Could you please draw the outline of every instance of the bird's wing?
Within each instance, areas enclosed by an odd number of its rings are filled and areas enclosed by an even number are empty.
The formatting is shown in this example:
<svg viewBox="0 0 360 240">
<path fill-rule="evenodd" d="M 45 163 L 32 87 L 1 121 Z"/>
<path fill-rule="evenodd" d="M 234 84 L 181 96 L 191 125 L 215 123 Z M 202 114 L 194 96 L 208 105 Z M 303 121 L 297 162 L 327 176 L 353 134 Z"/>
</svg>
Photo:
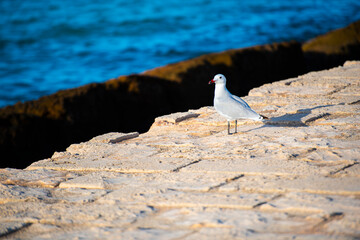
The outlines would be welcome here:
<svg viewBox="0 0 360 240">
<path fill-rule="evenodd" d="M 237 101 L 245 107 L 250 108 L 250 107 L 244 100 L 239 97 L 235 95 L 231 95 L 231 97 Z"/>
<path fill-rule="evenodd" d="M 235 95 L 231 95 L 232 97 L 240 103 L 252 110 L 254 112 L 255 112 L 244 100 L 239 97 Z M 263 119 L 268 120 L 269 118 L 260 114 L 257 114 Z"/>
<path fill-rule="evenodd" d="M 224 116 L 228 119 L 242 119 L 240 118 L 259 120 L 259 114 L 258 114 L 253 110 L 252 110 L 246 102 L 239 98 L 237 99 L 233 97 L 235 95 L 230 96 L 225 98 L 215 99 L 214 104 L 215 108 L 220 114 Z"/>
</svg>

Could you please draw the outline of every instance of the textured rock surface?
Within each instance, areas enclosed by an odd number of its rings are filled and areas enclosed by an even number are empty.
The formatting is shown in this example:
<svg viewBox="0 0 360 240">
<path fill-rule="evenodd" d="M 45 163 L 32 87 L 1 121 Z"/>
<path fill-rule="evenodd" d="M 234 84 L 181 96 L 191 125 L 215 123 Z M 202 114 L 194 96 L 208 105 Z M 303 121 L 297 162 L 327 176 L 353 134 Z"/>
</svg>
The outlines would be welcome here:
<svg viewBox="0 0 360 240">
<path fill-rule="evenodd" d="M 226 122 L 210 106 L 157 118 L 149 131 L 143 134 L 131 133 L 111 133 L 96 137 L 89 141 L 69 146 L 65 152 L 56 152 L 51 158 L 36 162 L 24 170 L 10 169 L 0 169 L 0 236 L 12 239 L 24 238 L 29 239 L 117 238 L 130 239 L 300 239 L 357 239 L 360 234 L 360 62 L 347 62 L 344 66 L 326 71 L 316 72 L 253 89 L 245 99 L 255 110 L 270 117 L 270 121 L 263 123 L 244 121 L 239 123 L 239 133 L 228 136 Z"/>
<path fill-rule="evenodd" d="M 122 76 L 99 84 L 91 84 L 72 89 L 64 90 L 37 100 L 17 104 L 0 109 L 0 153 L 2 157 L 0 161 L 0 167 L 9 167 L 22 168 L 39 159 L 49 157 L 53 152 L 64 149 L 71 143 L 85 140 L 97 135 L 112 131 L 129 132 L 133 131 L 146 132 L 151 125 L 155 117 L 166 114 L 210 105 L 212 101 L 212 89 L 205 86 L 209 80 L 217 73 L 222 73 L 234 81 L 228 82 L 228 87 L 232 89 L 233 93 L 241 96 L 248 94 L 249 90 L 262 84 L 297 76 L 306 72 L 314 70 L 326 69 L 343 64 L 347 60 L 355 59 L 360 60 L 360 20 L 346 27 L 333 31 L 313 39 L 302 45 L 296 42 L 273 43 L 265 45 L 208 54 L 184 61 L 156 68 L 137 75 Z"/>
</svg>

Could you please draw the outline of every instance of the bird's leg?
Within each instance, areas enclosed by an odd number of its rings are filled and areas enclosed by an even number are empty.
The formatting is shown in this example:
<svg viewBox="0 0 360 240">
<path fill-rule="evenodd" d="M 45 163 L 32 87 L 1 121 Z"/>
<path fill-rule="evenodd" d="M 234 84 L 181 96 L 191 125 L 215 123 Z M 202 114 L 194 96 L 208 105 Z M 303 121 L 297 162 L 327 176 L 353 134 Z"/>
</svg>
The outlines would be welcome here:
<svg viewBox="0 0 360 240">
<path fill-rule="evenodd" d="M 228 121 L 227 120 L 228 124 L 228 135 L 230 135 L 230 122 Z"/>
<path fill-rule="evenodd" d="M 237 133 L 237 120 L 235 120 L 235 133 Z"/>
</svg>

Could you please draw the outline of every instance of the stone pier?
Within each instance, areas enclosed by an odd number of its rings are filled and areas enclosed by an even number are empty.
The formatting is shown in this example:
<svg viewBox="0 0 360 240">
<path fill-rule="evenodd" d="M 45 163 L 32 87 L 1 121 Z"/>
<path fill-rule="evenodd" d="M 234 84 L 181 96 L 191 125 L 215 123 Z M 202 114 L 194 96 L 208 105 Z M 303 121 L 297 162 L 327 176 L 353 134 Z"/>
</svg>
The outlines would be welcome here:
<svg viewBox="0 0 360 240">
<path fill-rule="evenodd" d="M 360 62 L 352 61 L 333 69 L 308 74 L 255 88 L 244 98 L 254 110 L 271 118 L 267 122 L 238 121 L 238 134 L 227 135 L 227 122 L 210 106 L 156 118 L 148 133 L 110 133 L 95 137 L 86 142 L 73 144 L 64 152 L 55 152 L 51 158 L 35 162 L 25 169 L 0 169 L 0 237 L 7 239 L 266 239 L 360 239 Z"/>
</svg>

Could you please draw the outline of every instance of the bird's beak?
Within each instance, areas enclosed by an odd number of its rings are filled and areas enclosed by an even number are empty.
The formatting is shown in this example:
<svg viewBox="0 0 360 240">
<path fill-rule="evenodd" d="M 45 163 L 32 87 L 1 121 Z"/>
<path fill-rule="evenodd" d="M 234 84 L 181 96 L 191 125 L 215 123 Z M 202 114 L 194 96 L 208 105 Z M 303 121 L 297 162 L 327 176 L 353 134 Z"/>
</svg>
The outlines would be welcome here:
<svg viewBox="0 0 360 240">
<path fill-rule="evenodd" d="M 208 84 L 212 84 L 215 83 L 214 79 L 213 79 L 209 81 Z"/>
</svg>

